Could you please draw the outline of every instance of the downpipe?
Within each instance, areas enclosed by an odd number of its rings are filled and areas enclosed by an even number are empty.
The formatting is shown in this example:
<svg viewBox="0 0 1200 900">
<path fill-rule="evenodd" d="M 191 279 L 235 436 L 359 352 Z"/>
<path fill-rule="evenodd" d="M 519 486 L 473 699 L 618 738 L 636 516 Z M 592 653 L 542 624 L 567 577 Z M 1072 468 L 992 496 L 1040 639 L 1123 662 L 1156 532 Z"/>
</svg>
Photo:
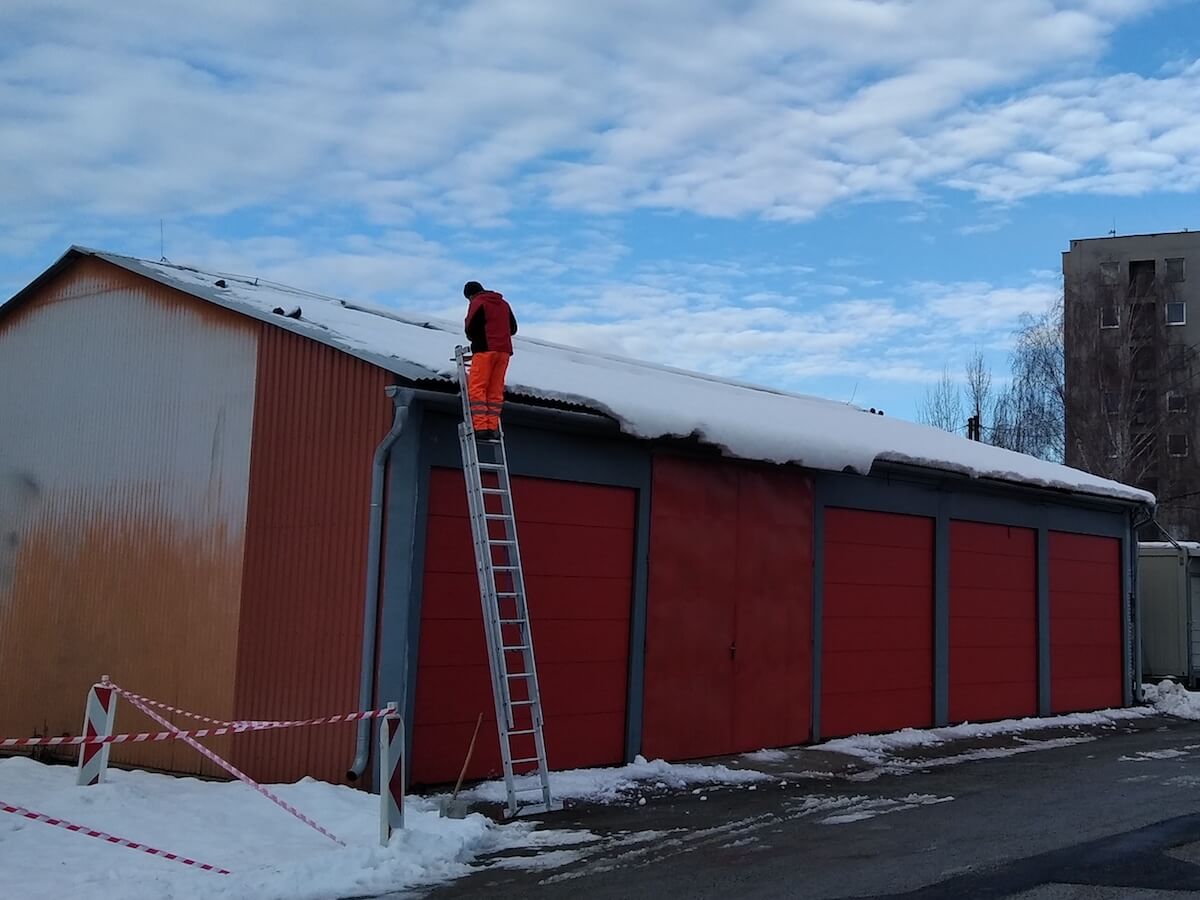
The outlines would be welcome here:
<svg viewBox="0 0 1200 900">
<path fill-rule="evenodd" d="M 402 434 L 413 398 L 413 391 L 389 385 L 385 391 L 395 404 L 394 419 L 391 427 L 375 451 L 372 472 L 367 572 L 364 607 L 359 700 L 358 707 L 361 712 L 373 709 L 375 672 L 383 525 L 383 497 L 387 464 L 392 447 Z M 371 719 L 358 722 L 355 758 L 345 776 L 349 782 L 356 782 L 365 772 L 370 756 Z"/>
</svg>

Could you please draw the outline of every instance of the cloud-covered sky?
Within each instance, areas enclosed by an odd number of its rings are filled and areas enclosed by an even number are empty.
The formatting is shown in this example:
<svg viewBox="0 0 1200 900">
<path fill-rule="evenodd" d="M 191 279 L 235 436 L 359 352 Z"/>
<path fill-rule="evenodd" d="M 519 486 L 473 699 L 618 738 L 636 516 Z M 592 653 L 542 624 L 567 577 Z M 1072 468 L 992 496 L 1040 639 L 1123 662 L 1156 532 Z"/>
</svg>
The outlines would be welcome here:
<svg viewBox="0 0 1200 900">
<path fill-rule="evenodd" d="M 546 0 L 350 0 L 346 3 L 210 0 L 202 5 L 143 0 L 6 0 L 0 7 L 0 295 L 12 294 L 72 244 L 271 277 L 301 287 L 438 314 L 458 314 L 463 281 L 476 278 L 508 295 L 529 334 L 876 406 L 909 417 L 929 380 L 979 346 L 1000 369 L 1019 316 L 1045 308 L 1059 290 L 1060 254 L 1071 238 L 1188 228 L 1200 177 L 1200 8 L 1195 0 L 607 0 L 585 4 Z"/>
</svg>

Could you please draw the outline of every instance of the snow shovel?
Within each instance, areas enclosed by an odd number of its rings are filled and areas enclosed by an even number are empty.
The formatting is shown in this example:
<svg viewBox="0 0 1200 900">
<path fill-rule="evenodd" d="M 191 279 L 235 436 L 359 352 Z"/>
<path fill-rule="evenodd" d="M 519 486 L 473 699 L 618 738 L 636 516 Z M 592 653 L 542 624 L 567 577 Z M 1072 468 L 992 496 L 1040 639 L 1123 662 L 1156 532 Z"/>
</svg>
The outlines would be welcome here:
<svg viewBox="0 0 1200 900">
<path fill-rule="evenodd" d="M 472 755 L 479 729 L 482 723 L 483 713 L 480 713 L 467 752 L 466 757 L 451 798 L 447 799 L 443 798 L 439 804 L 439 817 L 455 819 L 463 819 L 469 813 L 469 805 L 468 801 L 456 799 Z"/>
</svg>

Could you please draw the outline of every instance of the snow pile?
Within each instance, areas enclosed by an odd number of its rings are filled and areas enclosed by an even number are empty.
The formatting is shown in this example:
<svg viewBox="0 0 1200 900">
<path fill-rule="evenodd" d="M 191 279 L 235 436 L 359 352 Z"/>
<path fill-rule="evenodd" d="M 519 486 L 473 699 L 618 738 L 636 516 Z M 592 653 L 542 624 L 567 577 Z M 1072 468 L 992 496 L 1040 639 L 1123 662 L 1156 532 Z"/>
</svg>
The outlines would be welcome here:
<svg viewBox="0 0 1200 900">
<path fill-rule="evenodd" d="M 754 770 L 732 769 L 724 765 L 671 764 L 662 760 L 648 761 L 639 754 L 633 763 L 621 767 L 568 770 L 550 773 L 551 792 L 555 799 L 610 803 L 622 802 L 650 788 L 658 790 L 681 789 L 694 785 L 750 784 L 772 780 L 771 776 Z M 507 796 L 504 781 L 498 780 L 484 783 L 460 793 L 460 797 L 483 802 L 506 802 Z M 533 775 L 516 778 L 517 788 L 535 787 L 537 782 Z"/>
<path fill-rule="evenodd" d="M 743 758 L 749 761 L 759 763 L 775 763 L 787 761 L 790 757 L 786 751 L 779 749 L 769 749 L 769 748 L 743 754 Z"/>
<path fill-rule="evenodd" d="M 876 735 L 858 735 L 829 741 L 813 746 L 811 750 L 825 750 L 857 757 L 872 765 L 883 765 L 892 760 L 897 754 L 910 749 L 940 746 L 952 741 L 1015 734 L 1058 727 L 1086 727 L 1110 725 L 1118 721 L 1142 717 L 1151 712 L 1144 707 L 1125 709 L 1111 709 L 1087 713 L 1078 713 L 1038 718 L 1034 717 L 983 723 L 970 723 L 931 729 L 905 729 L 892 733 Z"/>
<path fill-rule="evenodd" d="M 3 894 L 27 900 L 76 896 L 92 900 L 179 897 L 248 900 L 328 898 L 369 895 L 439 882 L 465 874 L 469 860 L 500 845 L 517 844 L 530 826 L 497 826 L 477 813 L 462 820 L 440 819 L 434 802 L 408 798 L 405 830 L 394 835 L 388 849 L 378 845 L 378 798 L 360 791 L 306 779 L 295 784 L 272 786 L 272 790 L 348 844 L 340 848 L 241 783 L 213 782 L 140 772 L 109 770 L 107 783 L 85 789 L 75 786 L 73 767 L 44 765 L 25 758 L 0 759 L 0 800 L 230 870 L 230 876 L 211 873 L 10 814 L 0 813 L 0 869 L 4 878 Z"/>
<path fill-rule="evenodd" d="M 1200 693 L 1191 692 L 1179 684 L 1166 679 L 1156 685 L 1150 684 L 1143 685 L 1144 700 L 1160 713 L 1190 720 L 1200 720 Z"/>
<path fill-rule="evenodd" d="M 733 457 L 797 464 L 818 469 L 867 473 L 878 460 L 917 465 L 974 477 L 1003 480 L 1151 504 L 1152 494 L 1092 475 L 900 419 L 872 415 L 851 405 L 520 337 L 508 377 L 510 393 L 529 398 L 567 402 L 612 417 L 628 435 L 645 438 L 697 436 Z M 412 380 L 453 380 L 452 348 L 463 341 L 460 324 L 401 315 L 392 310 L 325 297 L 254 279 L 74 248 L 201 298 L 328 344 Z M 299 319 L 285 315 L 299 307 Z"/>
</svg>

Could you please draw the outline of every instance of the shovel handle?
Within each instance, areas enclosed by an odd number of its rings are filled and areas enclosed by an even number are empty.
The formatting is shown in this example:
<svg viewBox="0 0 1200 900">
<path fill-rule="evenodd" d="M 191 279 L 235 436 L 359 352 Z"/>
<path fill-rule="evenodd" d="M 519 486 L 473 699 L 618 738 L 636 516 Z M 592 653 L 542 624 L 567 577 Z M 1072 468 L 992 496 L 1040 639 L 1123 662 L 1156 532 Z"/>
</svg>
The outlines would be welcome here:
<svg viewBox="0 0 1200 900">
<path fill-rule="evenodd" d="M 456 799 L 470 761 L 482 721 L 483 713 L 481 712 L 478 717 L 474 731 L 463 766 L 457 781 L 452 795 L 452 799 Z"/>
</svg>

